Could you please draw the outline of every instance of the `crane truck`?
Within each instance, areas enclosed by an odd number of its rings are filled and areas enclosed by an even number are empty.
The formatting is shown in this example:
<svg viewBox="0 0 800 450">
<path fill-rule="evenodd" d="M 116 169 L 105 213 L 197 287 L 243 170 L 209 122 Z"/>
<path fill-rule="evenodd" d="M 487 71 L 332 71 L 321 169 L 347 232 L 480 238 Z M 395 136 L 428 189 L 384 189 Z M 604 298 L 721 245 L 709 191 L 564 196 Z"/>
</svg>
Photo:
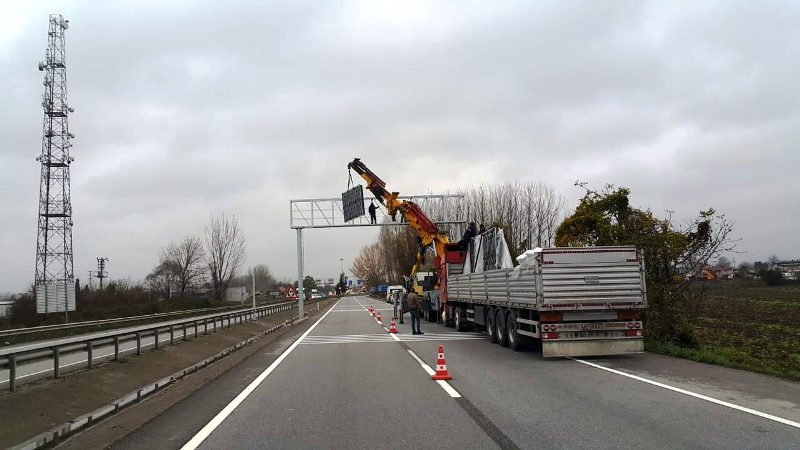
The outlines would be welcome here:
<svg viewBox="0 0 800 450">
<path fill-rule="evenodd" d="M 513 266 L 501 229 L 494 229 L 477 236 L 468 243 L 452 243 L 414 202 L 398 200 L 398 192 L 388 192 L 385 183 L 357 158 L 347 166 L 356 171 L 367 183 L 367 187 L 387 209 L 392 220 L 399 211 L 419 236 L 422 248 L 434 247 L 435 287 L 425 293 L 424 301 L 430 305 L 431 315 L 460 331 L 467 331 L 477 327 L 485 330 L 491 342 L 519 351 L 528 343 L 540 345 L 544 357 L 582 356 L 639 353 L 644 351 L 642 311 L 647 306 L 643 256 L 641 251 L 632 246 L 535 248 L 517 257 L 518 265 Z M 419 254 L 411 275 L 414 276 L 421 259 Z"/>
</svg>

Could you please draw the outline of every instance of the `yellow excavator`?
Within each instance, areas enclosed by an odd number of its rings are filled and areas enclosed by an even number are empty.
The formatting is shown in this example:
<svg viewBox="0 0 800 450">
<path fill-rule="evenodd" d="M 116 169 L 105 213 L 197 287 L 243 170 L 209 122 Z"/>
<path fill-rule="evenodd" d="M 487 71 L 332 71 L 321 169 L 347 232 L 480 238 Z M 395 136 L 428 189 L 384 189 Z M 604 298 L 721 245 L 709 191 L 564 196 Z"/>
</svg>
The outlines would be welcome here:
<svg viewBox="0 0 800 450">
<path fill-rule="evenodd" d="M 420 249 L 416 257 L 416 261 L 410 273 L 411 286 L 407 286 L 408 290 L 413 289 L 423 298 L 423 309 L 428 320 L 433 320 L 434 311 L 439 311 L 435 304 L 436 300 L 423 295 L 423 287 L 417 278 L 417 273 L 424 261 L 424 253 L 427 248 L 433 248 L 437 259 L 445 255 L 445 245 L 450 242 L 447 234 L 438 230 L 437 226 L 425 214 L 417 204 L 411 201 L 397 199 L 400 192 L 391 192 L 386 189 L 386 183 L 366 166 L 359 158 L 356 158 L 348 164 L 348 169 L 353 170 L 365 180 L 366 186 L 378 201 L 385 206 L 392 221 L 396 221 L 396 217 L 399 211 L 405 221 L 417 234 L 420 245 Z M 438 274 L 434 274 L 435 279 L 439 279 Z M 434 267 L 441 267 L 437 262 Z"/>
</svg>

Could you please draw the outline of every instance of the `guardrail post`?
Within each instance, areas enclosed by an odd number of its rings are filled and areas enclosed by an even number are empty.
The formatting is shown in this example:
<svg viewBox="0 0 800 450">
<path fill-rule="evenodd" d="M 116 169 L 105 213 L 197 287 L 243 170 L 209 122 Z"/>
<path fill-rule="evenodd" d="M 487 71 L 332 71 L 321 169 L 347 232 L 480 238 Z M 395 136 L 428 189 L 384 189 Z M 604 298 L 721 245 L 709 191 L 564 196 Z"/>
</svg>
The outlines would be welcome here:
<svg viewBox="0 0 800 450">
<path fill-rule="evenodd" d="M 141 355 L 141 332 L 136 332 L 136 341 L 137 345 L 136 352 L 137 350 L 137 355 Z"/>
<path fill-rule="evenodd" d="M 154 348 L 157 349 L 159 348 L 159 331 L 157 327 L 154 331 Z"/>
<path fill-rule="evenodd" d="M 114 336 L 113 340 L 114 342 L 114 359 L 115 361 L 119 361 L 119 351 L 120 353 L 119 344 L 119 336 Z"/>
<path fill-rule="evenodd" d="M 208 319 L 204 319 L 203 321 L 204 329 L 204 334 L 207 335 L 208 333 Z"/>
<path fill-rule="evenodd" d="M 92 369 L 93 367 L 93 344 L 91 340 L 90 340 L 86 342 L 87 356 L 87 365 L 88 369 Z"/>
<path fill-rule="evenodd" d="M 187 339 L 186 325 L 184 322 L 182 325 L 182 330 L 183 336 L 182 338 L 184 341 L 189 339 Z"/>
<path fill-rule="evenodd" d="M 170 325 L 170 344 L 173 345 L 174 343 L 174 325 Z"/>
<path fill-rule="evenodd" d="M 60 370 L 60 348 L 57 346 L 53 348 L 54 372 L 54 378 L 59 378 L 60 373 L 59 368 Z"/>
<path fill-rule="evenodd" d="M 216 333 L 217 331 L 217 319 L 218 318 L 214 317 L 213 322 L 213 332 Z"/>
<path fill-rule="evenodd" d="M 196 321 L 193 322 L 194 328 L 194 337 L 197 338 L 198 336 L 198 322 Z"/>
<path fill-rule="evenodd" d="M 16 372 L 17 366 L 16 355 L 8 355 L 9 381 L 9 388 L 10 392 L 15 392 L 16 388 Z"/>
</svg>

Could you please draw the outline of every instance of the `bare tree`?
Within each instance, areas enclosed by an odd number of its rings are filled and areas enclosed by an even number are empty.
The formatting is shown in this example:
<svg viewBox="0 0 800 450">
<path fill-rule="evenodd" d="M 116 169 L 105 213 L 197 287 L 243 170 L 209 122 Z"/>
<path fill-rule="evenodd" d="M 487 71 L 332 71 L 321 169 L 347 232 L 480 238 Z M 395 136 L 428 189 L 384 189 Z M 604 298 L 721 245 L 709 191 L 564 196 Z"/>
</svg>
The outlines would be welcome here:
<svg viewBox="0 0 800 450">
<path fill-rule="evenodd" d="M 248 275 L 252 278 L 253 274 L 255 278 L 256 290 L 261 292 L 265 292 L 275 286 L 277 282 L 268 266 L 264 264 L 259 264 L 248 271 Z"/>
<path fill-rule="evenodd" d="M 374 243 L 363 248 L 359 256 L 354 259 L 351 271 L 357 277 L 365 281 L 368 286 L 376 286 L 384 282 L 386 277 L 385 255 L 379 243 Z"/>
<path fill-rule="evenodd" d="M 490 227 L 494 226 L 503 228 L 506 241 L 512 254 L 517 255 L 523 251 L 537 246 L 544 247 L 553 245 L 555 232 L 564 212 L 565 200 L 550 187 L 540 182 L 523 182 L 516 181 L 492 186 L 480 186 L 468 188 L 464 191 L 467 219 Z M 451 236 L 457 238 L 456 230 L 450 230 Z"/>
<path fill-rule="evenodd" d="M 231 281 L 242 264 L 246 254 L 244 237 L 235 216 L 226 216 L 222 213 L 211 217 L 210 222 L 206 227 L 204 235 L 205 255 L 205 261 L 209 273 L 210 281 L 214 296 L 217 300 L 222 300 Z"/>
<path fill-rule="evenodd" d="M 145 280 L 146 280 L 150 289 L 155 293 L 170 298 L 172 293 L 173 287 L 176 284 L 178 268 L 173 261 L 165 260 L 162 259 L 152 272 L 146 276 Z"/>
<path fill-rule="evenodd" d="M 383 251 L 383 256 L 385 260 L 385 271 L 389 282 L 393 284 L 402 284 L 403 276 L 408 276 L 416 260 L 416 256 L 420 248 L 416 233 L 409 227 L 382 227 L 378 239 L 379 244 Z"/>
<path fill-rule="evenodd" d="M 191 287 L 201 280 L 204 274 L 204 269 L 203 265 L 204 257 L 203 243 L 199 238 L 192 236 L 188 236 L 179 242 L 171 242 L 162 250 L 161 257 L 162 263 L 167 262 L 173 269 L 178 290 L 182 297 L 185 293 L 187 288 Z"/>
</svg>

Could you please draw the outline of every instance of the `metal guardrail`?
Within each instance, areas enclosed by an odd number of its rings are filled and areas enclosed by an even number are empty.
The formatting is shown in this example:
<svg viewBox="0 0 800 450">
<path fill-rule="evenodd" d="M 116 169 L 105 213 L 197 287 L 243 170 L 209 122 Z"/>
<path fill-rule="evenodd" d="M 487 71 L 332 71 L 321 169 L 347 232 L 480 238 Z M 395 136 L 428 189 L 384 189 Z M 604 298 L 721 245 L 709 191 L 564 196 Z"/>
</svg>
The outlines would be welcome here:
<svg viewBox="0 0 800 450">
<path fill-rule="evenodd" d="M 119 360 L 121 342 L 136 340 L 135 354 L 142 354 L 142 337 L 153 336 L 155 349 L 164 344 L 159 341 L 159 333 L 168 329 L 170 333 L 170 344 L 174 343 L 175 328 L 181 328 L 183 340 L 190 336 L 198 337 L 198 327 L 203 326 L 203 334 L 208 334 L 209 326 L 216 332 L 218 322 L 220 328 L 224 328 L 226 319 L 229 328 L 233 324 L 268 316 L 277 312 L 286 311 L 295 308 L 293 301 L 279 304 L 263 306 L 253 309 L 241 310 L 188 318 L 90 334 L 0 348 L 0 358 L 4 359 L 9 372 L 9 391 L 16 391 L 17 366 L 19 362 L 45 358 L 53 358 L 53 378 L 60 378 L 60 357 L 64 352 L 80 350 L 87 353 L 87 366 L 90 370 L 94 366 L 92 350 L 95 345 L 113 343 L 114 348 L 113 361 Z M 187 335 L 187 325 L 189 330 L 193 329 L 193 333 Z"/>
<path fill-rule="evenodd" d="M 135 321 L 140 320 L 163 318 L 185 314 L 209 312 L 224 310 L 231 310 L 235 308 L 242 309 L 240 304 L 220 307 L 192 309 L 143 315 L 87 321 L 77 322 L 66 324 L 57 324 L 23 328 L 17 328 L 0 330 L 0 337 L 15 335 L 31 334 L 35 333 L 86 327 Z"/>
</svg>

